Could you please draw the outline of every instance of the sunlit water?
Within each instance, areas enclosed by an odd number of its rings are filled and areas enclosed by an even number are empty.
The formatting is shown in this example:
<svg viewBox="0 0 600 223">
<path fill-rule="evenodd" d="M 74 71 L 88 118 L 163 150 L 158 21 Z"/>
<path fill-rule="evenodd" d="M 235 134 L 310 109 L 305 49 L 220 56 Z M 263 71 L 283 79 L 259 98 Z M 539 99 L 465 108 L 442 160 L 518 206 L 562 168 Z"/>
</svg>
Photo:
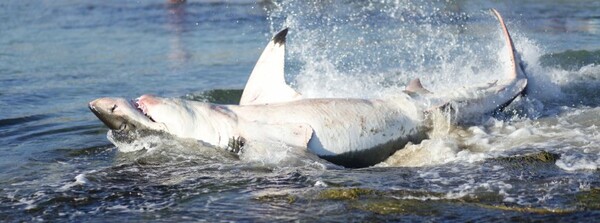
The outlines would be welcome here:
<svg viewBox="0 0 600 223">
<path fill-rule="evenodd" d="M 274 3 L 249 1 L 190 1 L 180 5 L 170 5 L 163 1 L 83 1 L 3 1 L 0 6 L 0 220 L 5 221 L 195 221 L 199 220 L 268 221 L 274 220 L 329 221 L 446 221 L 591 220 L 600 218 L 600 129 L 600 1 L 432 1 L 278 1 Z M 503 77 L 506 65 L 503 42 L 497 21 L 486 11 L 496 7 L 503 15 L 527 66 L 526 71 L 530 79 L 527 97 L 516 100 L 504 113 L 482 117 L 471 125 L 453 125 L 441 114 L 436 114 L 430 138 L 417 145 L 409 145 L 375 167 L 360 169 L 344 169 L 323 161 L 304 151 L 279 145 L 265 145 L 245 149 L 241 155 L 166 135 L 145 135 L 130 143 L 111 143 L 113 136 L 87 109 L 87 102 L 98 97 L 111 96 L 134 98 L 144 93 L 223 103 L 236 103 L 241 88 L 272 33 L 289 26 L 286 79 L 300 92 L 309 97 L 346 97 L 375 98 L 397 94 L 411 78 L 420 77 L 426 88 L 439 94 L 463 86 L 488 82 Z"/>
</svg>

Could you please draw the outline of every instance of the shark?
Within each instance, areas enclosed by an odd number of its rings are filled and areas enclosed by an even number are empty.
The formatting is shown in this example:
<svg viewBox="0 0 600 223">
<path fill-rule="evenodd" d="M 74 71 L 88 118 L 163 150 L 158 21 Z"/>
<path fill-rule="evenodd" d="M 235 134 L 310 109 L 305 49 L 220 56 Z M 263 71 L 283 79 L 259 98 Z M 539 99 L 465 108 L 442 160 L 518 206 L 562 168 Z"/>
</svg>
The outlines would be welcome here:
<svg viewBox="0 0 600 223">
<path fill-rule="evenodd" d="M 496 10 L 492 9 L 492 13 L 498 19 L 508 50 L 505 56 L 510 60 L 509 72 L 501 79 L 494 82 L 464 87 L 451 96 L 440 96 L 424 88 L 419 79 L 411 80 L 403 92 L 391 97 L 370 99 L 356 98 L 307 98 L 287 84 L 284 77 L 284 65 L 287 28 L 275 34 L 260 56 L 244 88 L 239 104 L 217 104 L 174 98 L 163 98 L 147 94 L 133 100 L 105 97 L 89 102 L 88 108 L 112 131 L 121 134 L 139 131 L 147 131 L 165 133 L 181 138 L 191 139 L 213 146 L 237 152 L 245 146 L 262 142 L 274 143 L 289 147 L 304 149 L 329 162 L 349 168 L 359 168 L 371 166 L 383 161 L 409 143 L 417 144 L 426 138 L 431 127 L 428 121 L 428 114 L 435 110 L 453 111 L 457 123 L 482 115 L 500 110 L 525 93 L 527 79 L 522 62 L 502 17 Z M 424 99 L 436 103 L 421 103 Z"/>
</svg>

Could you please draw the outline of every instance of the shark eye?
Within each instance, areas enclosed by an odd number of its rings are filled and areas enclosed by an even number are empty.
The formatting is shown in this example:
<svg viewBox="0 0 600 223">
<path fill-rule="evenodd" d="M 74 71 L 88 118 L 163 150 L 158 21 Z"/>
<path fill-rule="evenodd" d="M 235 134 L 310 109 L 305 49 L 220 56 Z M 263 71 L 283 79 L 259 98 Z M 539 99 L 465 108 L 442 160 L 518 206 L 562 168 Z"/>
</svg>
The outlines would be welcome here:
<svg viewBox="0 0 600 223">
<path fill-rule="evenodd" d="M 113 107 L 112 106 L 110 110 L 112 114 L 117 107 L 116 103 L 115 106 L 114 104 Z"/>
</svg>

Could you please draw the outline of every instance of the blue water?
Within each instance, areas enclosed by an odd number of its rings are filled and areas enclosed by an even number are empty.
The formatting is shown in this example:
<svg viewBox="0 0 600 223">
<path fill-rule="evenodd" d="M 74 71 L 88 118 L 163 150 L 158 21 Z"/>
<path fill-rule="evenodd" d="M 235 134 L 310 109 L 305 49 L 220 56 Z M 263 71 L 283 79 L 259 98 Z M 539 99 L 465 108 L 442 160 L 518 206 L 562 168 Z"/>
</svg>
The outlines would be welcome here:
<svg viewBox="0 0 600 223">
<path fill-rule="evenodd" d="M 600 64 L 600 1 L 435 1 L 431 2 L 409 1 L 189 1 L 183 4 L 169 4 L 165 1 L 4 1 L 0 3 L 0 221 L 41 221 L 226 221 L 447 221 L 594 220 L 600 217 L 600 143 Z M 163 96 L 231 103 L 242 88 L 260 53 L 272 35 L 283 27 L 289 27 L 286 78 L 300 92 L 309 97 L 376 97 L 396 92 L 411 78 L 421 77 L 426 87 L 435 92 L 497 79 L 503 63 L 498 60 L 503 43 L 495 19 L 487 12 L 488 8 L 496 8 L 503 14 L 526 63 L 531 87 L 528 97 L 519 101 L 504 114 L 488 118 L 472 126 L 460 126 L 438 131 L 420 145 L 412 145 L 376 167 L 357 170 L 335 168 L 323 161 L 283 151 L 267 155 L 256 153 L 239 156 L 184 140 L 163 136 L 144 138 L 136 152 L 122 152 L 107 139 L 107 128 L 88 111 L 87 103 L 96 98 L 110 96 L 132 98 L 147 93 Z M 354 190 L 356 196 L 334 197 L 327 193 Z"/>
</svg>

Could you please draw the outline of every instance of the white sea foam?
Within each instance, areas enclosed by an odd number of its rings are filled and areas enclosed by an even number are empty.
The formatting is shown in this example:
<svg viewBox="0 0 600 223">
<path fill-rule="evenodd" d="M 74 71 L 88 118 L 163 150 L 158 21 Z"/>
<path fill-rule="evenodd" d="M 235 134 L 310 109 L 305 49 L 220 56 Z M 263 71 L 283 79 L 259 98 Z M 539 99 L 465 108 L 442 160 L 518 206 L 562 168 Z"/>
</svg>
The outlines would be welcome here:
<svg viewBox="0 0 600 223">
<path fill-rule="evenodd" d="M 563 155 L 558 161 L 557 159 L 556 165 L 562 169 L 569 171 L 588 170 L 597 170 L 599 166 L 600 162 L 600 158 L 595 159 L 588 155 L 578 155 L 572 154 L 570 155 Z"/>
<path fill-rule="evenodd" d="M 459 150 L 457 144 L 450 140 L 425 140 L 418 144 L 409 144 L 403 149 L 398 151 L 378 166 L 421 166 L 436 165 L 446 163 L 455 160 L 457 153 Z"/>
<path fill-rule="evenodd" d="M 309 167 L 319 169 L 334 169 L 338 167 L 319 158 L 304 148 L 291 147 L 277 142 L 253 142 L 255 143 L 245 145 L 242 151 L 239 155 L 240 159 L 246 162 L 255 162 L 264 165 L 275 165 L 279 167 Z"/>
<path fill-rule="evenodd" d="M 70 182 L 66 184 L 59 188 L 59 191 L 66 191 L 73 187 L 81 185 L 84 185 L 89 183 L 88 178 L 87 180 L 86 175 L 85 173 L 81 173 L 74 177 L 75 181 L 74 182 Z"/>
<path fill-rule="evenodd" d="M 154 135 L 143 135 L 136 131 L 129 132 L 128 134 L 131 134 L 131 136 L 127 136 L 128 140 L 119 139 L 120 136 L 117 136 L 115 132 L 111 130 L 107 134 L 107 138 L 122 152 L 132 152 L 146 149 L 147 150 L 151 150 L 155 148 L 159 145 L 164 141 L 160 136 Z"/>
<path fill-rule="evenodd" d="M 320 180 L 319 180 L 315 182 L 314 187 L 320 187 L 325 188 L 330 186 L 325 182 Z"/>
</svg>

